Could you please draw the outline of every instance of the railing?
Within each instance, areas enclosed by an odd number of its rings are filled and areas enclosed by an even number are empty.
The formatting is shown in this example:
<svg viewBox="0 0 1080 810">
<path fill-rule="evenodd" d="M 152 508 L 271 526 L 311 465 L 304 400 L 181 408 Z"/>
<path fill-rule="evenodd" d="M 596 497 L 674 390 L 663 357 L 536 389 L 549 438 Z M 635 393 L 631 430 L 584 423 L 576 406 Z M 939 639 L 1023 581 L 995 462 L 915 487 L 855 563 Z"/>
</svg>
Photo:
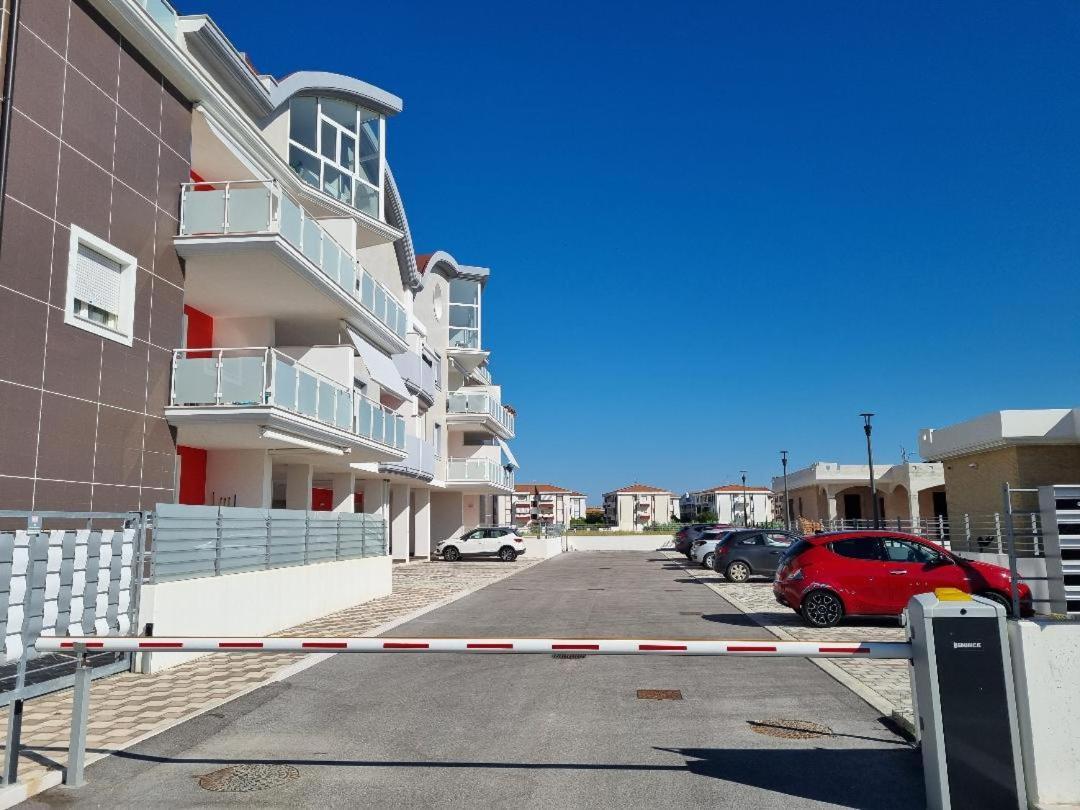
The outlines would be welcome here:
<svg viewBox="0 0 1080 810">
<path fill-rule="evenodd" d="M 403 380 L 419 390 L 422 395 L 433 401 L 435 397 L 437 374 L 433 364 L 426 363 L 418 352 L 410 351 L 393 355 L 392 359 Z"/>
<path fill-rule="evenodd" d="M 1007 554 L 1007 523 L 1005 514 L 992 513 L 980 515 L 964 514 L 952 519 L 943 516 L 913 520 L 902 518 L 881 519 L 879 529 L 914 534 L 947 545 L 952 551 Z M 1024 557 L 1038 557 L 1043 555 L 1042 529 L 1039 514 L 1035 512 L 1014 512 L 1013 517 L 1017 554 Z M 875 529 L 873 520 L 861 519 L 833 519 L 817 523 L 803 519 L 799 523 L 803 532 Z"/>
<path fill-rule="evenodd" d="M 273 180 L 183 183 L 182 192 L 180 232 L 182 236 L 204 235 L 257 234 L 279 234 L 322 273 L 400 338 L 405 338 L 408 318 L 404 310 L 389 291 L 366 271 L 346 248 L 335 239 Z"/>
<path fill-rule="evenodd" d="M 159 505 L 154 518 L 154 535 L 151 549 L 147 554 L 149 582 L 161 582 L 375 556 L 387 554 L 385 525 L 382 519 L 366 514 L 315 512 L 291 510 L 173 505 Z"/>
<path fill-rule="evenodd" d="M 510 433 L 514 434 L 515 422 L 515 416 L 502 405 L 495 396 L 485 393 L 467 393 L 462 390 L 449 394 L 447 408 L 447 412 L 454 414 L 486 414 L 492 417 Z"/>
<path fill-rule="evenodd" d="M 471 373 L 472 377 L 482 384 L 487 385 L 492 385 L 492 377 L 489 368 L 485 365 L 475 367 Z"/>
<path fill-rule="evenodd" d="M 229 349 L 174 349 L 170 404 L 174 406 L 208 407 L 254 407 L 270 405 L 302 415 L 324 424 L 400 449 L 405 449 L 405 419 L 382 405 L 314 371 L 292 358 L 273 348 L 258 347 Z"/>
<path fill-rule="evenodd" d="M 492 459 L 482 458 L 457 459 L 452 458 L 448 460 L 446 479 L 451 482 L 466 482 L 487 483 L 509 489 L 514 489 L 514 474 Z"/>
<path fill-rule="evenodd" d="M 178 33 L 178 13 L 167 0 L 138 0 L 140 6 L 146 10 L 149 15 L 159 27 L 175 40 Z"/>
<path fill-rule="evenodd" d="M 414 435 L 407 435 L 405 444 L 407 456 L 403 461 L 380 465 L 380 471 L 415 476 L 433 477 L 435 472 L 435 465 L 434 444 Z"/>
</svg>

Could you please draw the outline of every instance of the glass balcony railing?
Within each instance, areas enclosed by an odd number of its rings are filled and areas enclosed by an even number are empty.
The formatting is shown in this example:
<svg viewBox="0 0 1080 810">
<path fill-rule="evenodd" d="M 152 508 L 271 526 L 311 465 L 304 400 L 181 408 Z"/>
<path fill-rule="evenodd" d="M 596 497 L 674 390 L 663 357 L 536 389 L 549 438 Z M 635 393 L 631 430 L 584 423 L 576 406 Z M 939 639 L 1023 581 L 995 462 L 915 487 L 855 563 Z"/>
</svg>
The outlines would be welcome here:
<svg viewBox="0 0 1080 810">
<path fill-rule="evenodd" d="M 416 476 L 421 475 L 431 477 L 435 472 L 435 460 L 434 445 L 430 442 L 410 434 L 406 439 L 406 446 L 407 456 L 403 461 L 379 465 L 382 471 Z"/>
<path fill-rule="evenodd" d="M 343 246 L 272 180 L 185 183 L 182 192 L 180 232 L 181 236 L 278 234 L 301 253 L 320 273 L 328 278 L 400 338 L 404 340 L 408 324 L 407 314 L 387 288 L 375 280 Z"/>
<path fill-rule="evenodd" d="M 500 403 L 496 397 L 486 393 L 467 393 L 459 391 L 450 394 L 448 398 L 447 412 L 451 414 L 483 414 L 490 415 L 512 435 L 515 429 L 515 416 Z"/>
<path fill-rule="evenodd" d="M 178 33 L 178 13 L 167 0 L 138 0 L 139 5 L 146 10 L 149 15 L 159 27 L 175 40 Z"/>
<path fill-rule="evenodd" d="M 478 458 L 460 459 L 450 458 L 447 462 L 446 481 L 455 483 L 472 482 L 490 484 L 509 489 L 514 489 L 514 473 L 493 460 L 485 458 Z"/>
<path fill-rule="evenodd" d="M 492 385 L 492 378 L 490 370 L 485 364 L 477 367 L 470 373 L 472 377 L 482 384 L 487 385 Z"/>
<path fill-rule="evenodd" d="M 392 359 L 403 380 L 417 390 L 428 399 L 433 401 L 435 397 L 437 373 L 434 363 L 428 363 L 418 352 L 410 351 L 393 355 Z"/>
<path fill-rule="evenodd" d="M 403 417 L 352 389 L 333 381 L 275 349 L 262 347 L 233 349 L 178 349 L 174 351 L 170 404 L 174 406 L 239 408 L 271 405 L 400 450 L 406 447 L 405 422 Z"/>
</svg>

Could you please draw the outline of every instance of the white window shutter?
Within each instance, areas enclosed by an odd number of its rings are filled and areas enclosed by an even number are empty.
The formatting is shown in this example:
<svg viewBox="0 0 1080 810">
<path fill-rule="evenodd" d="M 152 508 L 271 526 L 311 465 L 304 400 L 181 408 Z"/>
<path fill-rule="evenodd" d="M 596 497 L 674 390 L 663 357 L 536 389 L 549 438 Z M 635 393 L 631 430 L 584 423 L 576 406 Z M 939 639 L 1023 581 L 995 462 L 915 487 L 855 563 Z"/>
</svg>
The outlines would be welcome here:
<svg viewBox="0 0 1080 810">
<path fill-rule="evenodd" d="M 74 270 L 73 285 L 74 298 L 116 315 L 120 313 L 122 265 L 88 246 L 79 244 Z"/>
</svg>

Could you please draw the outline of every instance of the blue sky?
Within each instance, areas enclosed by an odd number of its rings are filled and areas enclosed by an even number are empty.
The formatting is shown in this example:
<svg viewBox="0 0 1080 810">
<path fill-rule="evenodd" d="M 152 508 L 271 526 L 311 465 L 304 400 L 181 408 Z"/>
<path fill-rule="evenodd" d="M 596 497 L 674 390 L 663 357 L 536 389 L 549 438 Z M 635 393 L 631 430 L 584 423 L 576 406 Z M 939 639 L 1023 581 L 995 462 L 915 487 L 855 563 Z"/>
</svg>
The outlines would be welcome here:
<svg viewBox="0 0 1080 810">
<path fill-rule="evenodd" d="M 875 454 L 882 462 L 917 453 L 917 432 L 1002 408 L 1066 407 L 1080 405 L 1080 62 L 1080 5 L 1070 2 L 867 3 L 863 2 L 542 3 L 335 3 L 264 0 L 254 5 L 223 0 L 179 0 L 181 13 L 209 13 L 261 71 L 281 75 L 303 68 L 352 74 L 402 96 L 406 111 L 388 123 L 389 153 L 420 252 L 444 248 L 464 262 L 493 268 L 485 299 L 484 335 L 505 400 L 518 408 L 519 480 L 544 480 L 579 489 L 597 501 L 601 492 L 638 480 L 679 491 L 734 481 L 742 468 L 756 484 L 779 472 L 778 449 L 788 448 L 794 469 L 817 460 L 857 463 L 865 456 L 859 411 L 876 411 Z"/>
</svg>

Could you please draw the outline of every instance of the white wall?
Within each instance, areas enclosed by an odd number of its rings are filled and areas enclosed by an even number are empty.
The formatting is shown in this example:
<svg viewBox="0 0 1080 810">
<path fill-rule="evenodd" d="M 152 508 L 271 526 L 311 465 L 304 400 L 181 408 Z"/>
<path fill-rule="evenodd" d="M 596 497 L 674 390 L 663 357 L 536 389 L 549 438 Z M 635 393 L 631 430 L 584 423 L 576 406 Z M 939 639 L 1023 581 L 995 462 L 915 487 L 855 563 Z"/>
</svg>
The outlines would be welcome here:
<svg viewBox="0 0 1080 810">
<path fill-rule="evenodd" d="M 573 551 L 649 551 L 656 550 L 662 547 L 670 547 L 673 542 L 673 536 L 668 535 L 618 534 L 612 534 L 608 536 L 579 536 L 568 535 L 567 540 L 568 550 Z"/>
<path fill-rule="evenodd" d="M 214 318 L 213 327 L 213 339 L 214 347 L 222 348 L 235 347 L 247 348 L 252 347 L 270 347 L 276 345 L 276 332 L 274 319 L 267 317 L 252 317 L 250 318 Z"/>
<path fill-rule="evenodd" d="M 209 505 L 215 505 L 223 499 L 231 499 L 235 494 L 235 503 L 228 503 L 240 507 L 267 508 L 271 507 L 272 462 L 266 450 L 214 450 L 207 451 L 205 499 Z"/>
<path fill-rule="evenodd" d="M 1033 806 L 1080 805 L 1080 665 L 1080 624 L 1036 621 L 1009 622 L 1010 649 L 1012 653 L 1020 731 L 1029 801 Z"/>
<path fill-rule="evenodd" d="M 264 636 L 325 615 L 391 593 L 392 560 L 384 556 L 288 567 L 154 584 L 143 586 L 138 626 L 154 622 L 154 636 Z M 199 653 L 156 653 L 151 656 L 151 671 L 155 672 L 203 655 Z"/>
<path fill-rule="evenodd" d="M 340 346 L 283 346 L 277 347 L 282 353 L 297 360 L 310 369 L 325 376 L 341 385 L 351 389 L 353 387 L 355 351 L 352 346 L 338 345 Z"/>
<path fill-rule="evenodd" d="M 535 538 L 525 537 L 525 546 L 526 550 L 524 556 L 528 559 L 536 559 L 534 558 L 546 559 L 557 555 L 563 552 L 564 538 Z"/>
</svg>

